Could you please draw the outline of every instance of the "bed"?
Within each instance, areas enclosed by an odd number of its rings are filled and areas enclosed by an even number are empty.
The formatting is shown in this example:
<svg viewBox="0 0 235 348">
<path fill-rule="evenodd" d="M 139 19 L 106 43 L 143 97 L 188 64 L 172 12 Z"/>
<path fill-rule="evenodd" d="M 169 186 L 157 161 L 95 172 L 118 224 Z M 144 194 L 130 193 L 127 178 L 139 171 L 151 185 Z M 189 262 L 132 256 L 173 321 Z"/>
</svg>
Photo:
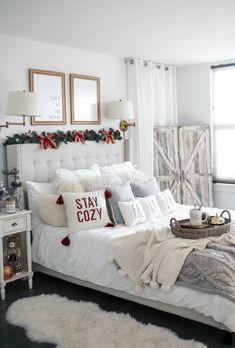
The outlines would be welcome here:
<svg viewBox="0 0 235 348">
<path fill-rule="evenodd" d="M 151 227 L 151 222 L 131 227 L 121 225 L 109 230 L 102 228 L 87 231 L 87 233 L 74 234 L 72 238 L 73 242 L 69 248 L 64 247 L 60 242 L 62 237 L 66 234 L 66 228 L 56 228 L 40 223 L 36 224 L 33 228 L 33 244 L 32 248 L 33 266 L 34 271 L 38 271 L 74 283 L 154 308 L 203 323 L 230 332 L 235 332 L 235 303 L 218 295 L 207 294 L 177 286 L 169 293 L 149 288 L 144 290 L 143 294 L 137 294 L 131 281 L 128 277 L 120 278 L 113 264 L 107 262 L 109 248 L 112 238 L 134 232 L 139 229 Z M 119 140 L 116 144 L 109 144 L 89 142 L 85 145 L 78 143 L 63 144 L 56 150 L 42 150 L 38 144 L 23 144 L 7 146 L 7 162 L 8 168 L 16 167 L 20 170 L 19 174 L 23 182 L 27 180 L 42 182 L 50 182 L 54 180 L 54 171 L 58 168 L 74 169 L 79 168 L 88 168 L 93 164 L 106 165 L 123 162 L 126 158 L 125 143 Z M 178 205 L 177 214 L 165 216 L 158 221 L 160 225 L 168 225 L 171 217 L 184 218 L 188 216 L 189 206 Z M 83 248 L 76 249 L 79 244 Z M 68 262 L 64 262 L 65 258 Z"/>
</svg>

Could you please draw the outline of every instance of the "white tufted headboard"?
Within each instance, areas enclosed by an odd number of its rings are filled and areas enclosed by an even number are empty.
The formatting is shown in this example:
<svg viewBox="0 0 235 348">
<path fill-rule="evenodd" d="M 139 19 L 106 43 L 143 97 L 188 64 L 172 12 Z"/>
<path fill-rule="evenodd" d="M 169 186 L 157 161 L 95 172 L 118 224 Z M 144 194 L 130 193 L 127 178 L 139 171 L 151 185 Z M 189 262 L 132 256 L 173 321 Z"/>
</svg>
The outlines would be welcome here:
<svg viewBox="0 0 235 348">
<path fill-rule="evenodd" d="M 116 144 L 107 144 L 104 142 L 97 143 L 89 140 L 86 144 L 76 143 L 61 144 L 58 149 L 51 149 L 43 150 L 39 144 L 30 144 L 8 145 L 7 148 L 7 166 L 10 170 L 13 166 L 20 170 L 19 174 L 23 182 L 26 180 L 41 182 L 50 182 L 54 180 L 55 176 L 55 170 L 59 168 L 71 169 L 88 168 L 93 164 L 106 165 L 117 163 L 122 163 L 125 159 L 125 150 L 124 141 L 116 141 Z"/>
</svg>

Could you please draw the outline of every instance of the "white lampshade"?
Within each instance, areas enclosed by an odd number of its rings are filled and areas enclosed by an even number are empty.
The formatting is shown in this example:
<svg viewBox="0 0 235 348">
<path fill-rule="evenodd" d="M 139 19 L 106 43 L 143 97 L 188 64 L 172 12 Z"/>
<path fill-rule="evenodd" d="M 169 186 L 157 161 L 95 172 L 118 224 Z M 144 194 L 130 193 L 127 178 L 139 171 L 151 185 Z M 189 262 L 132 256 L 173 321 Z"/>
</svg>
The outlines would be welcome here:
<svg viewBox="0 0 235 348">
<path fill-rule="evenodd" d="M 133 120 L 134 118 L 133 105 L 131 101 L 111 101 L 113 102 L 109 102 L 108 109 L 108 116 L 109 118 L 118 119 L 123 119 L 121 118 L 129 119 Z"/>
<path fill-rule="evenodd" d="M 18 91 L 13 91 L 9 92 L 8 97 L 6 109 L 6 114 L 8 115 L 29 116 L 40 116 L 42 113 L 42 106 L 41 99 L 38 94 L 34 92 Z"/>
</svg>

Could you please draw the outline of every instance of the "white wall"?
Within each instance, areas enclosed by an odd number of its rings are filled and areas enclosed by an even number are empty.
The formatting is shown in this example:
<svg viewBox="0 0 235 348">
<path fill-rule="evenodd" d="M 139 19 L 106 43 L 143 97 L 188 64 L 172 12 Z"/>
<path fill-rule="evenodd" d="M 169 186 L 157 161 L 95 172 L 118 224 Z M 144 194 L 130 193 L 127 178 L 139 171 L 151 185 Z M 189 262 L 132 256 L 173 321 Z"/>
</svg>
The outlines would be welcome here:
<svg viewBox="0 0 235 348">
<path fill-rule="evenodd" d="M 12 126 L 8 129 L 3 128 L 0 132 L 0 169 L 5 168 L 5 149 L 1 144 L 6 136 L 19 132 L 25 132 L 31 129 L 39 132 L 43 130 L 72 129 L 82 129 L 87 127 L 74 125 L 70 125 L 70 110 L 69 87 L 69 73 L 75 73 L 96 76 L 100 77 L 101 91 L 101 110 L 102 124 L 97 126 L 88 126 L 88 128 L 117 127 L 118 121 L 105 118 L 107 102 L 111 100 L 126 99 L 126 79 L 125 64 L 123 59 L 106 55 L 70 48 L 3 35 L 0 34 L 0 125 L 10 118 L 4 115 L 8 91 L 21 90 L 29 90 L 28 79 L 28 68 L 65 72 L 66 74 L 66 100 L 67 122 L 67 126 L 31 126 L 28 119 L 26 127 L 18 126 Z M 12 121 L 17 122 L 22 120 L 17 117 L 11 117 Z M 0 173 L 0 181 L 2 177 Z"/>
<path fill-rule="evenodd" d="M 177 69 L 177 83 L 178 103 L 179 125 L 198 125 L 204 123 L 211 125 L 211 71 L 210 66 L 215 63 L 208 64 L 204 64 L 188 66 L 182 66 Z M 235 185 L 225 185 L 217 184 L 213 185 L 214 201 L 215 207 L 235 210 Z"/>
</svg>

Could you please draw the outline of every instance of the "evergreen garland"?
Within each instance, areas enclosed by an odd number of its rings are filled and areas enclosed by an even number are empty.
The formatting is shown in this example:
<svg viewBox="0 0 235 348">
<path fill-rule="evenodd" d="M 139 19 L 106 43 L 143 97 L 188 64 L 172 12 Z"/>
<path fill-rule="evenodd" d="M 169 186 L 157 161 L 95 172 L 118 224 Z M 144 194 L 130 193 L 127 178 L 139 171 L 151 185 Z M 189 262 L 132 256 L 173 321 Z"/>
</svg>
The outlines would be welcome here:
<svg viewBox="0 0 235 348">
<path fill-rule="evenodd" d="M 104 132 L 104 129 L 100 129 L 98 132 L 94 130 L 89 130 L 87 129 L 83 131 L 74 131 L 70 130 L 65 132 L 58 130 L 55 132 L 46 132 L 44 131 L 39 134 L 35 131 L 30 131 L 27 133 L 15 134 L 12 136 L 7 136 L 7 137 L 3 145 L 22 144 L 30 144 L 34 143 L 39 144 L 42 136 L 46 137 L 50 135 L 54 135 L 57 147 L 59 147 L 60 143 L 66 143 L 75 141 L 75 132 L 82 132 L 84 136 L 86 141 L 95 141 L 98 143 L 101 141 L 106 141 L 106 136 Z M 114 130 L 110 127 L 108 131 L 113 132 L 113 138 L 116 140 L 122 140 L 121 134 L 119 130 Z"/>
</svg>

